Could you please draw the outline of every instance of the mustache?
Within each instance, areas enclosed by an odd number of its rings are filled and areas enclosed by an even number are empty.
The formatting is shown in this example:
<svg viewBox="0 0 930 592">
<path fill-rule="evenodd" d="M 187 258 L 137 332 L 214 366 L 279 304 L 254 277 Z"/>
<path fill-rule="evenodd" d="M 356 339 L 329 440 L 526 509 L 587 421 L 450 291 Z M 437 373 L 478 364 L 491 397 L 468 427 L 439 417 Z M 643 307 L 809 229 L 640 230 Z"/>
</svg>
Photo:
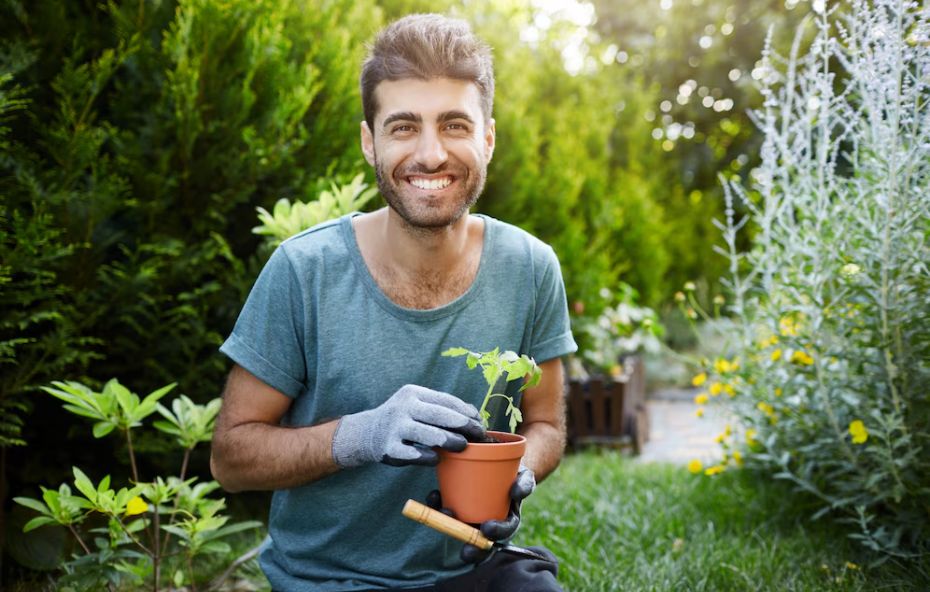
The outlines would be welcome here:
<svg viewBox="0 0 930 592">
<path fill-rule="evenodd" d="M 458 177 L 465 176 L 457 168 L 446 164 L 436 168 L 430 168 L 416 164 L 405 168 L 400 171 L 399 176 L 424 175 L 433 175 L 443 173 Z"/>
</svg>

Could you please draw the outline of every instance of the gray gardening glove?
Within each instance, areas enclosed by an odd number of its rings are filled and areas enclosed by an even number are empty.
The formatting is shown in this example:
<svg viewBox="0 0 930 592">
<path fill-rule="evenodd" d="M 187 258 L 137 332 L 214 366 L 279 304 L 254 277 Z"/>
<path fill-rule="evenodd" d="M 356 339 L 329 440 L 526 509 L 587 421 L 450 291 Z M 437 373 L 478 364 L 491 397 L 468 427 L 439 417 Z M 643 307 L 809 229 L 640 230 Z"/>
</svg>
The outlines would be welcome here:
<svg viewBox="0 0 930 592">
<path fill-rule="evenodd" d="M 438 463 L 438 455 L 432 448 L 437 447 L 453 451 L 462 451 L 467 445 L 466 437 L 481 437 L 485 432 L 475 407 L 451 395 L 415 385 L 405 385 L 377 408 L 344 416 L 340 420 L 333 438 L 332 452 L 335 462 L 342 468 L 356 467 L 367 463 L 380 462 L 396 466 L 413 464 L 422 465 L 434 465 Z"/>
<path fill-rule="evenodd" d="M 535 476 L 532 470 L 521 463 L 517 476 L 510 490 L 511 504 L 508 516 L 503 520 L 489 520 L 479 524 L 479 529 L 485 537 L 493 541 L 506 541 L 514 536 L 520 524 L 522 501 L 532 493 L 536 485 Z M 461 559 L 467 563 L 479 563 L 486 559 L 490 553 L 473 545 L 465 544 L 460 552 Z M 440 493 L 437 489 L 428 494 L 426 501 L 427 505 L 455 518 L 453 511 L 443 508 Z"/>
</svg>

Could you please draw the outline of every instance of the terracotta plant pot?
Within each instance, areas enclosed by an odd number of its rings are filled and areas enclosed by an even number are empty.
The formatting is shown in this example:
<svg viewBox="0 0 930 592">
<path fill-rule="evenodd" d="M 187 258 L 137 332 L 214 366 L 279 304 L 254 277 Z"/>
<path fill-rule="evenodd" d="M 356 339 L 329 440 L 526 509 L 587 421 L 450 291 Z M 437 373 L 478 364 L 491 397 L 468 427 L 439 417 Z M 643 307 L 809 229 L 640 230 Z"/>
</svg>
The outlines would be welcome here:
<svg viewBox="0 0 930 592">
<path fill-rule="evenodd" d="M 500 443 L 471 443 L 460 453 L 439 450 L 440 461 L 436 468 L 443 505 L 454 512 L 456 518 L 464 522 L 475 524 L 489 520 L 504 520 L 507 516 L 510 504 L 509 491 L 516 477 L 526 446 L 526 438 L 516 434 L 491 431 L 487 433 L 497 438 Z"/>
</svg>

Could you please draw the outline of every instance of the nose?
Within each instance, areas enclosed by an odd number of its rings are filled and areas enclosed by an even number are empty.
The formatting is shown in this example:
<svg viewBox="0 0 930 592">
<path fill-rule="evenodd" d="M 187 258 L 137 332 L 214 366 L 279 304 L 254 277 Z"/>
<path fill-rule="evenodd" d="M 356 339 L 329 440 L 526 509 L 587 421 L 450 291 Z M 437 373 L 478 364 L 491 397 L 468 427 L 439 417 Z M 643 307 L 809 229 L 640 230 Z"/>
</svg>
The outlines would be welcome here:
<svg viewBox="0 0 930 592">
<path fill-rule="evenodd" d="M 414 155 L 415 160 L 423 167 L 430 171 L 438 169 L 447 161 L 448 155 L 443 144 L 442 140 L 436 132 L 426 128 L 419 136 L 417 142 L 416 151 Z"/>
</svg>

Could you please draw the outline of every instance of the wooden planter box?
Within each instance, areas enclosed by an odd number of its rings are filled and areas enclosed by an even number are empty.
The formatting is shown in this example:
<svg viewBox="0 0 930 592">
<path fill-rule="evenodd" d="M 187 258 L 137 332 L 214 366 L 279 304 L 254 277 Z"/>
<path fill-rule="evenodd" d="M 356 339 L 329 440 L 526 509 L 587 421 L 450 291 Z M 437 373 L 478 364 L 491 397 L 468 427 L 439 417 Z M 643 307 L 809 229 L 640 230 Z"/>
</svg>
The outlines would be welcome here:
<svg viewBox="0 0 930 592">
<path fill-rule="evenodd" d="M 645 398 L 645 383 L 644 368 L 641 358 L 634 356 L 624 360 L 624 375 L 614 378 L 594 378 L 584 381 L 569 381 L 567 408 L 568 414 L 568 445 L 576 450 L 587 445 L 596 445 L 632 449 L 633 454 L 639 454 L 648 438 L 648 414 Z"/>
</svg>

